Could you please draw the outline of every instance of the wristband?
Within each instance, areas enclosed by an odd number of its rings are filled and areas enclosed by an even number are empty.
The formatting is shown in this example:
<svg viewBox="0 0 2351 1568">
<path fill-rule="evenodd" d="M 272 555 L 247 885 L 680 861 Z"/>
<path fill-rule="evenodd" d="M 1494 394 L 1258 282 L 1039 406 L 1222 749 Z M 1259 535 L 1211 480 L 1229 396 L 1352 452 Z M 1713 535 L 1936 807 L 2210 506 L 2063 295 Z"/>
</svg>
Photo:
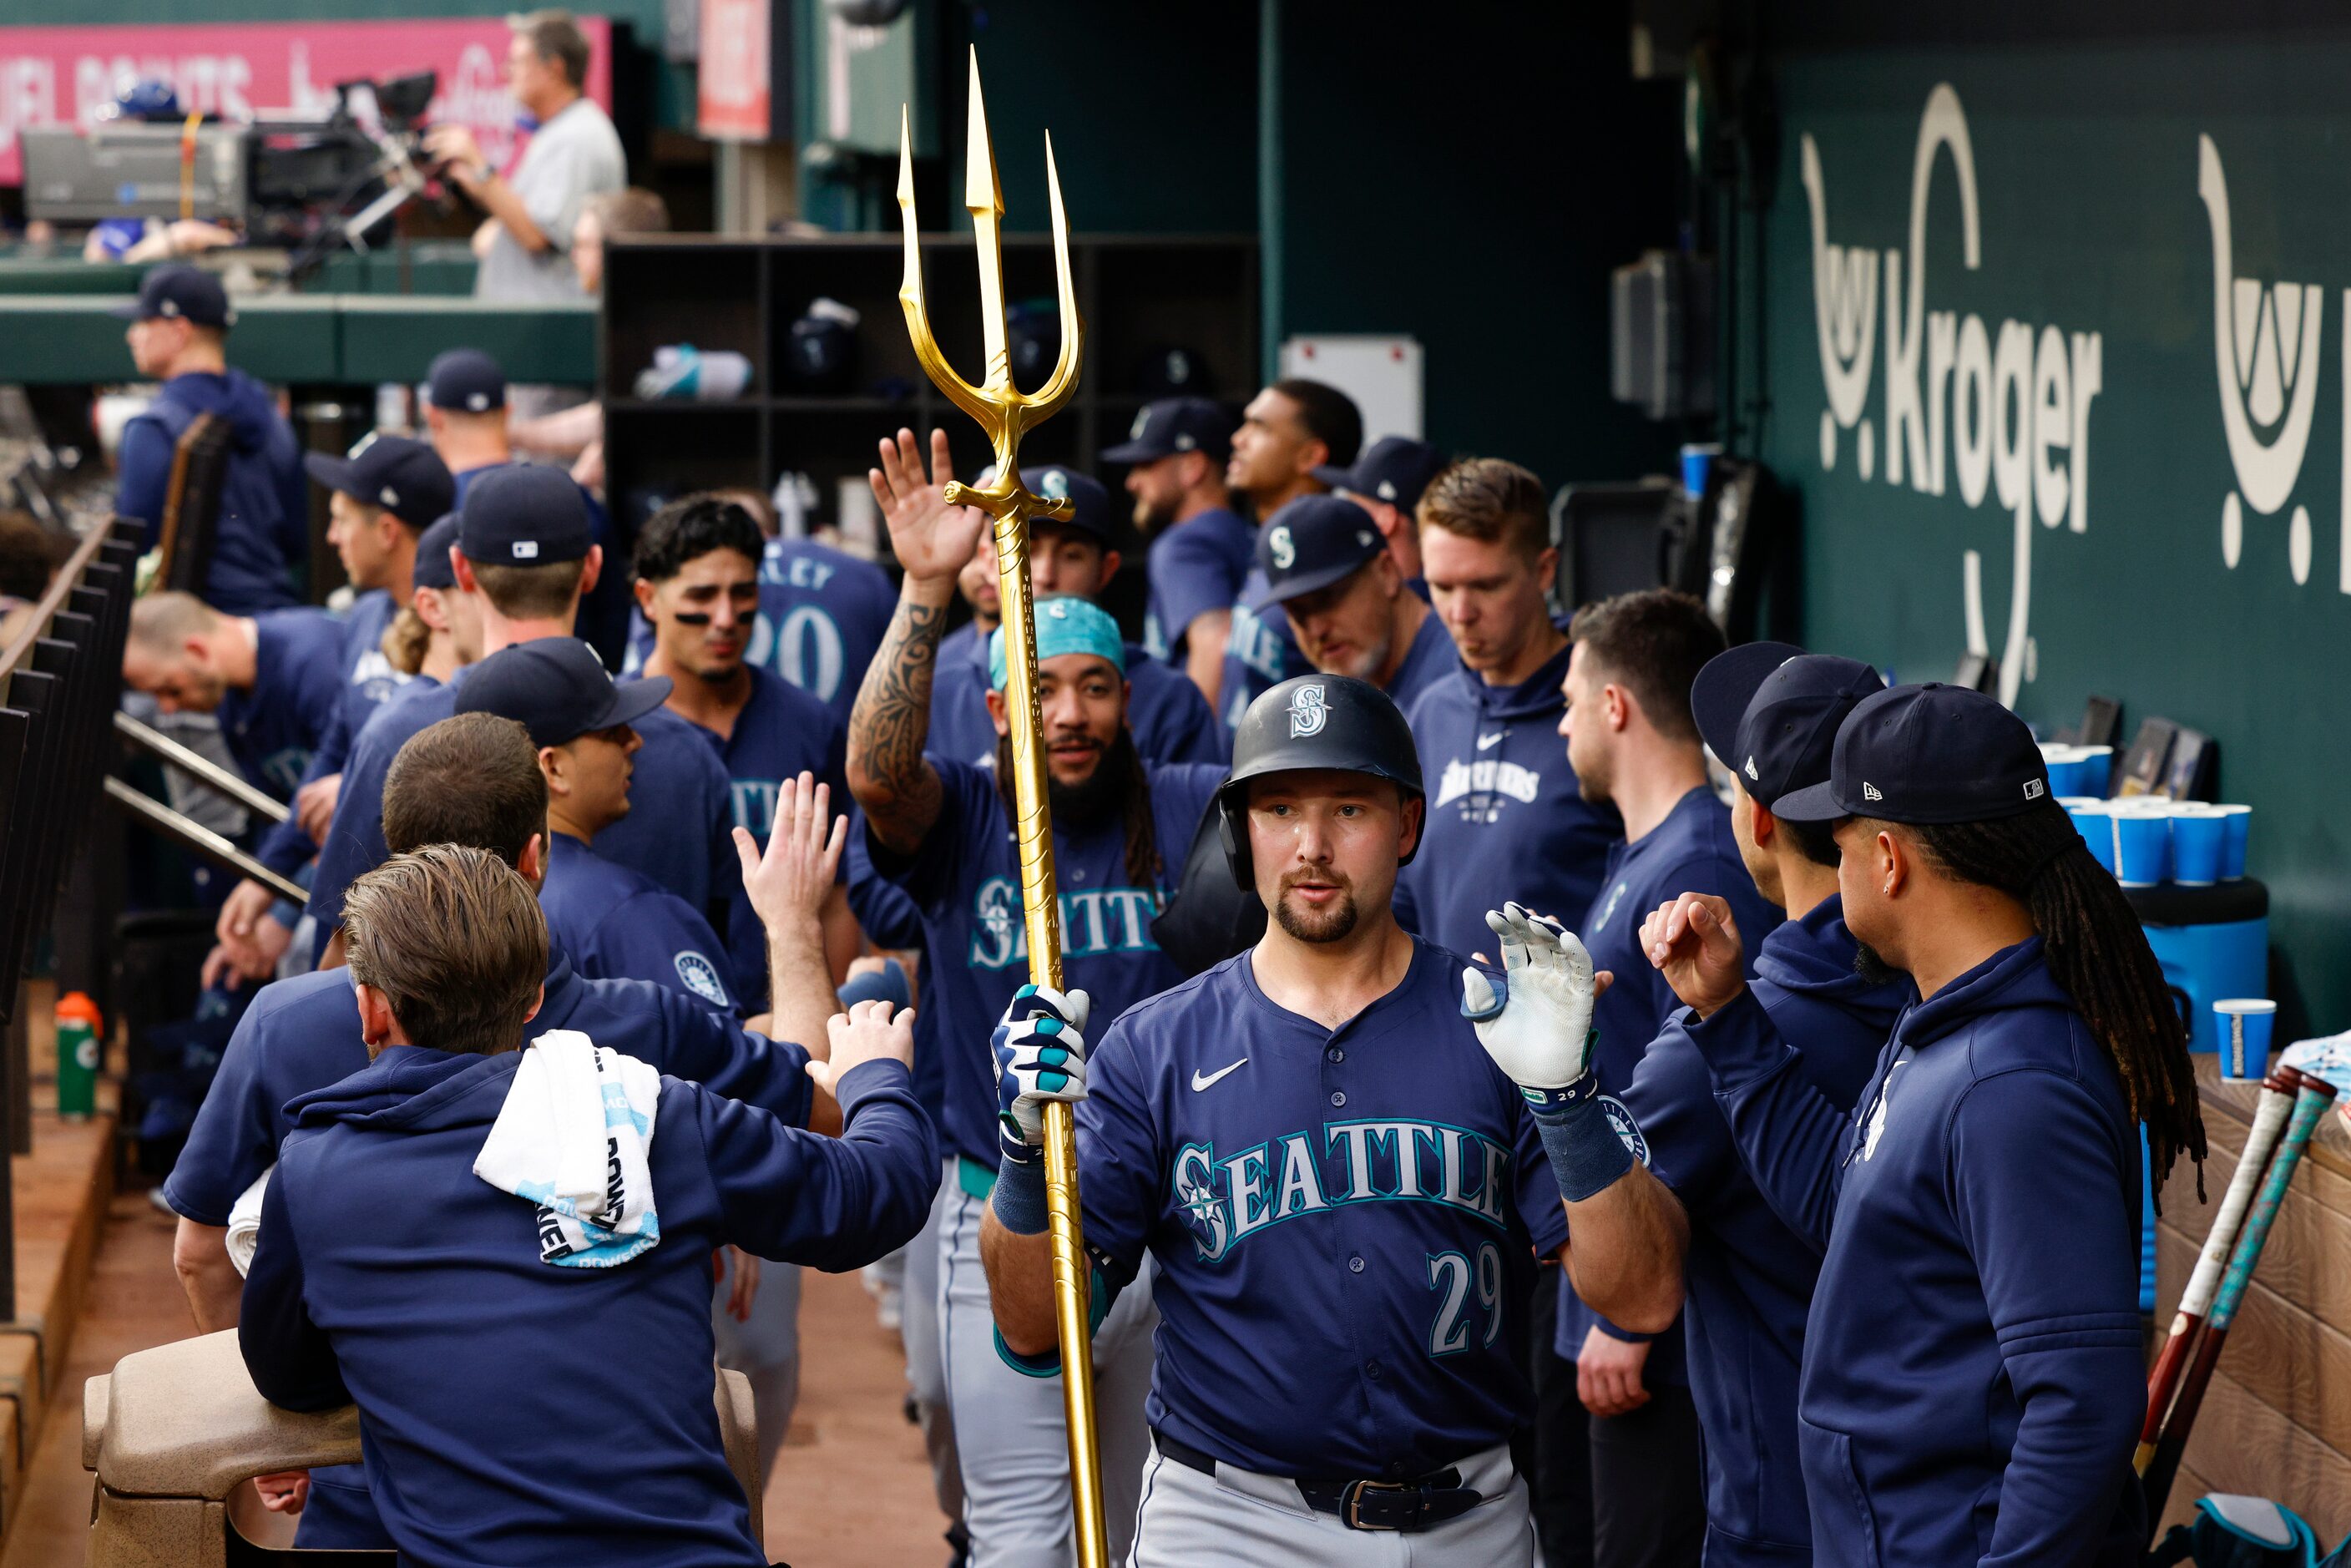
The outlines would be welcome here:
<svg viewBox="0 0 2351 1568">
<path fill-rule="evenodd" d="M 1596 1093 L 1596 1078 L 1591 1075 L 1565 1090 L 1527 1091 L 1539 1134 L 1563 1196 L 1570 1203 L 1585 1201 L 1621 1178 L 1634 1165 L 1634 1155 L 1611 1122 Z M 1539 1107 L 1531 1103 L 1538 1093 L 1549 1098 Z"/>
<path fill-rule="evenodd" d="M 1019 1161 L 1008 1156 L 1002 1158 L 990 1201 L 999 1223 L 1008 1231 L 1019 1235 L 1040 1235 L 1049 1228 L 1049 1213 L 1042 1160 Z"/>
</svg>

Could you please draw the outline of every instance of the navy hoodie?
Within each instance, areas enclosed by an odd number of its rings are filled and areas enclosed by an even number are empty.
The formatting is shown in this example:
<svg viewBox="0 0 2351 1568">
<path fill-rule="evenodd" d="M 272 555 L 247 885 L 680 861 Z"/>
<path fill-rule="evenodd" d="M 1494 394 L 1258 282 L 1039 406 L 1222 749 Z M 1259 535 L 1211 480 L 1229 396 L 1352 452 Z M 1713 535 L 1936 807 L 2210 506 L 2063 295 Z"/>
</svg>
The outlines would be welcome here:
<svg viewBox="0 0 2351 1568">
<path fill-rule="evenodd" d="M 403 1563 L 421 1565 L 765 1564 L 742 1490 L 727 1466 L 713 1398 L 710 1252 L 721 1244 L 835 1272 L 864 1266 L 914 1238 L 925 1218 L 938 1168 L 935 1142 L 898 1062 L 866 1062 L 840 1082 L 846 1130 L 838 1140 L 791 1129 L 768 1113 L 664 1075 L 646 1159 L 663 1233 L 658 1246 L 617 1268 L 559 1268 L 540 1261 L 534 1206 L 475 1176 L 472 1166 L 511 1088 L 520 1051 L 486 1057 L 395 1045 L 363 1071 L 301 1100 L 266 1196 L 238 1330 L 246 1362 L 263 1396 L 294 1410 L 358 1404 L 367 1482 Z"/>
<path fill-rule="evenodd" d="M 1838 1565 L 1979 1563 L 1983 1568 L 2136 1565 L 2145 1541 L 2142 1500 L 2129 1461 L 2146 1403 L 2138 1302 L 2140 1142 L 2116 1069 L 2050 971 L 2038 936 L 2001 951 L 1904 1012 L 1854 1113 L 1821 1090 L 1752 991 L 1691 1028 L 1748 1168 L 1789 1225 L 1826 1249 L 1807 1323 L 1797 1417 L 1817 1563 Z"/>
<path fill-rule="evenodd" d="M 1677 1193 L 1690 1218 L 1683 1318 L 1688 1380 L 1707 1443 L 1707 1568 L 1756 1568 L 1812 1561 L 1795 1416 L 1803 1329 L 1820 1264 L 1819 1250 L 1777 1217 L 1742 1164 L 1702 1055 L 1687 1030 L 1696 1016 L 1685 1009 L 1676 1013 L 1645 1052 L 1621 1096 L 1646 1140 L 1652 1171 Z M 1779 925 L 1759 945 L 1751 989 L 1781 1036 L 1806 1042 L 1798 1071 L 1837 1107 L 1855 1104 L 1903 1007 L 1916 995 L 1907 977 L 1872 984 L 1855 973 L 1856 945 L 1842 921 L 1841 899 L 1833 894 L 1802 918 Z"/>
<path fill-rule="evenodd" d="M 200 597 L 225 613 L 243 614 L 298 604 L 290 570 L 306 559 L 308 536 L 308 484 L 303 470 L 301 447 L 267 388 L 239 369 L 190 372 L 167 381 L 153 403 L 126 423 L 119 450 L 116 510 L 147 525 L 141 549 L 153 549 L 159 541 L 176 443 L 201 413 L 225 417 L 232 428 L 232 443 L 216 518 L 214 549 Z"/>
<path fill-rule="evenodd" d="M 1571 651 L 1566 646 L 1519 685 L 1492 687 L 1464 664 L 1426 688 L 1406 711 L 1416 743 L 1427 794 L 1426 825 L 1417 853 L 1398 877 L 1399 919 L 1420 936 L 1458 953 L 1496 952 L 1483 915 L 1507 899 L 1571 923 L 1591 907 L 1607 870 L 1610 851 L 1623 837 L 1622 821 L 1613 805 L 1583 801 L 1557 728 L 1565 705 L 1560 690 Z"/>
</svg>

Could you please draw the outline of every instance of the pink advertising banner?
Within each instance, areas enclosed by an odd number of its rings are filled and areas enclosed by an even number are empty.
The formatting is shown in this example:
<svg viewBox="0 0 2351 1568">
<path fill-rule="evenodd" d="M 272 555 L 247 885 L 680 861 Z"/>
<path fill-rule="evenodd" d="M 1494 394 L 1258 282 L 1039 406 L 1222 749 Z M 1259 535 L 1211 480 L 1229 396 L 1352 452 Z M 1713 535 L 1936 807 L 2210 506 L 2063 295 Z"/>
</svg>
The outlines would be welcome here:
<svg viewBox="0 0 2351 1568">
<path fill-rule="evenodd" d="M 440 79 L 430 119 L 473 128 L 486 157 L 503 166 L 518 148 L 515 105 L 501 78 L 510 35 L 503 18 L 408 19 L 157 26 L 0 26 L 0 185 L 21 181 L 20 128 L 66 123 L 86 126 L 128 81 L 154 77 L 172 85 L 184 110 L 210 112 L 233 121 L 266 115 L 323 116 L 331 106 L 336 83 L 436 70 Z M 607 109 L 611 107 L 610 25 L 606 17 L 580 17 L 593 51 L 587 94 Z"/>
</svg>

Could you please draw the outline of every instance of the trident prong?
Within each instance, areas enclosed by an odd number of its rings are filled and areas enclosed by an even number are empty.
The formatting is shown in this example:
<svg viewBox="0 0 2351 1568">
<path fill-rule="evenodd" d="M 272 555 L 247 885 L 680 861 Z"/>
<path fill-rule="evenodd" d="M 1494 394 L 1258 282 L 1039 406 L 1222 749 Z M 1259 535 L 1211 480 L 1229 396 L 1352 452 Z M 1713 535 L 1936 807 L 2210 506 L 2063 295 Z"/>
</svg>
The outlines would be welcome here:
<svg viewBox="0 0 2351 1568">
<path fill-rule="evenodd" d="M 1068 225 L 1050 133 L 1047 138 L 1050 204 L 1055 253 L 1061 340 L 1056 368 L 1040 392 L 1023 394 L 1014 384 L 1010 370 L 1001 254 L 1002 196 L 988 132 L 975 48 L 971 57 L 965 205 L 973 218 L 987 369 L 977 388 L 956 372 L 937 344 L 927 319 L 912 172 L 910 119 L 902 108 L 901 166 L 897 192 L 904 232 L 905 268 L 900 297 L 918 361 L 944 394 L 980 425 L 994 447 L 995 475 L 984 487 L 949 482 L 946 498 L 952 504 L 977 507 L 998 519 L 1016 510 L 1025 518 L 1068 519 L 1074 512 L 1071 500 L 1042 498 L 1025 488 L 1016 457 L 1020 438 L 1061 409 L 1075 388 L 1084 335 L 1070 260 Z"/>
</svg>

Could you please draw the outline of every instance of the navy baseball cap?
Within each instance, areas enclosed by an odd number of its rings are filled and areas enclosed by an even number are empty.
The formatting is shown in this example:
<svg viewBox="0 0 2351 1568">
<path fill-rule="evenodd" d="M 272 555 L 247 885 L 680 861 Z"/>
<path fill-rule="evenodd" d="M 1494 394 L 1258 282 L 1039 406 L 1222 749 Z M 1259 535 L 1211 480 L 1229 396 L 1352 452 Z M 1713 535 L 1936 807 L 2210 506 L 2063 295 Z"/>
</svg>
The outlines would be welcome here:
<svg viewBox="0 0 2351 1568">
<path fill-rule="evenodd" d="M 1118 517 L 1108 490 L 1097 480 L 1075 469 L 1051 464 L 1025 476 L 1029 489 L 1038 496 L 1053 500 L 1067 498 L 1073 502 L 1073 516 L 1068 519 L 1038 519 L 1032 527 L 1070 528 L 1092 536 L 1106 549 L 1114 547 L 1117 538 Z"/>
<path fill-rule="evenodd" d="M 560 746 L 589 733 L 632 722 L 660 706 L 672 691 L 673 682 L 665 675 L 616 683 L 590 645 L 574 637 L 549 637 L 512 645 L 476 663 L 457 693 L 456 712 L 487 712 L 523 723 L 536 747 Z"/>
<path fill-rule="evenodd" d="M 1200 451 L 1220 465 L 1229 455 L 1231 437 L 1238 424 L 1230 413 L 1211 400 L 1196 397 L 1175 397 L 1151 402 L 1138 413 L 1129 431 L 1129 441 L 1101 452 L 1102 462 L 1131 465 L 1155 461 L 1184 452 Z"/>
<path fill-rule="evenodd" d="M 1431 480 L 1449 465 L 1440 452 L 1429 444 L 1400 436 L 1382 437 L 1363 452 L 1352 466 L 1323 465 L 1312 469 L 1312 477 L 1332 488 L 1390 504 L 1409 515 Z"/>
<path fill-rule="evenodd" d="M 1342 497 L 1318 495 L 1297 498 L 1275 511 L 1261 528 L 1256 545 L 1256 562 L 1268 580 L 1270 602 L 1282 602 L 1309 594 L 1343 580 L 1382 552 L 1385 545 L 1371 515 L 1361 506 Z"/>
<path fill-rule="evenodd" d="M 584 559 L 592 542 L 592 525 L 582 491 L 565 471 L 555 467 L 515 465 L 486 472 L 471 483 L 460 512 L 460 549 L 469 561 L 483 565 L 537 565 Z"/>
<path fill-rule="evenodd" d="M 1939 683 L 1893 687 L 1865 698 L 1846 716 L 1835 738 L 1830 779 L 1793 792 L 1772 805 L 1774 814 L 1791 821 L 1832 821 L 1850 815 L 1912 824 L 1934 825 L 1995 820 L 2013 816 L 2050 799 L 2049 780 L 2039 747 L 2027 726 L 1989 695 Z"/>
<path fill-rule="evenodd" d="M 429 444 L 411 438 L 371 433 L 360 439 L 343 458 L 322 453 L 305 454 L 305 467 L 312 479 L 326 487 L 391 512 L 409 527 L 423 530 L 455 506 L 455 484 L 444 462 Z"/>
<path fill-rule="evenodd" d="M 433 361 L 428 370 L 425 391 L 428 403 L 445 411 L 479 413 L 505 407 L 507 400 L 507 382 L 502 368 L 493 357 L 478 350 L 460 348 L 445 351 Z"/>
<path fill-rule="evenodd" d="M 172 264 L 152 267 L 143 278 L 134 302 L 110 308 L 110 314 L 120 320 L 139 321 L 158 319 L 182 319 L 202 327 L 225 329 L 234 324 L 235 316 L 221 281 L 209 272 L 187 264 Z"/>
<path fill-rule="evenodd" d="M 452 511 L 436 519 L 419 538 L 412 574 L 412 586 L 448 591 L 455 588 L 454 568 L 449 558 L 450 548 L 459 543 L 460 517 Z"/>
<path fill-rule="evenodd" d="M 1749 795 L 1766 807 L 1797 790 L 1829 779 L 1835 738 L 1844 717 L 1864 699 L 1886 688 L 1881 674 L 1866 664 L 1831 655 L 1813 655 L 1785 643 L 1755 643 L 1734 647 L 1708 661 L 1693 683 L 1690 708 L 1703 739 L 1725 767 L 1737 774 Z"/>
</svg>

